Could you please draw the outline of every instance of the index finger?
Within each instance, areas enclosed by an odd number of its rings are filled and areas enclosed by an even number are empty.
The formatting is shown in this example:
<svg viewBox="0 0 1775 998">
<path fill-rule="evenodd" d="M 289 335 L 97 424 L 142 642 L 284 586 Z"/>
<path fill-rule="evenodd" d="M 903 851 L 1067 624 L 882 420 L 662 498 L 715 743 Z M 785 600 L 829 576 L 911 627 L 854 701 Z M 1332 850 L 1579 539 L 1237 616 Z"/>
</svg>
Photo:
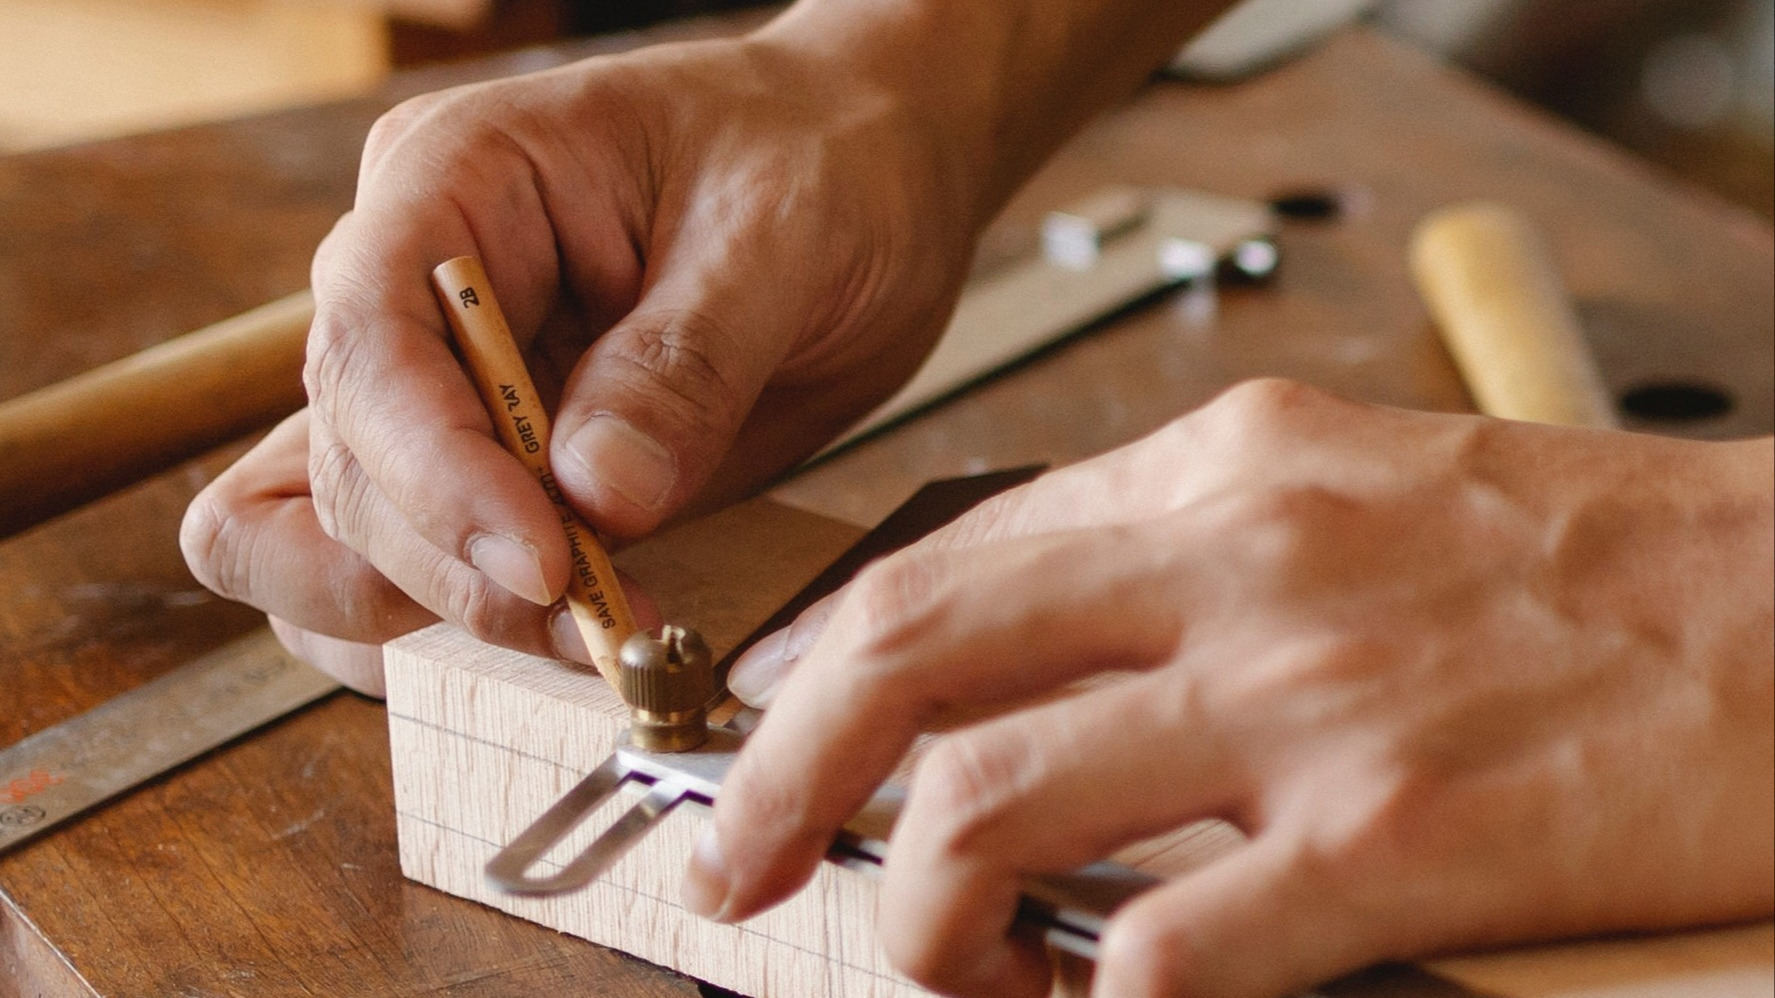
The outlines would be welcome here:
<svg viewBox="0 0 1775 998">
<path fill-rule="evenodd" d="M 497 583 L 533 600 L 559 590 L 567 575 L 566 545 L 548 502 L 523 468 L 493 440 L 489 419 L 448 343 L 445 323 L 429 282 L 430 266 L 454 254 L 481 252 L 464 218 L 450 206 L 384 205 L 343 218 L 317 257 L 314 275 L 317 305 L 305 378 L 316 413 L 317 456 L 348 451 L 376 490 L 419 536 L 446 554 L 489 573 Z M 331 533 L 363 514 L 363 498 L 329 477 L 324 463 L 314 469 L 316 508 Z M 496 249 L 489 266 L 518 289 L 515 321 L 535 322 L 535 283 L 554 275 L 552 258 L 539 274 L 520 275 L 530 255 Z M 389 208 L 406 209 L 398 223 L 387 218 Z M 497 561 L 474 556 L 491 550 L 506 555 Z M 476 545 L 490 536 L 504 543 Z"/>
<path fill-rule="evenodd" d="M 1150 561 L 1127 553 L 1160 549 L 1139 539 L 1140 528 L 1116 527 L 1122 544 L 1098 531 L 1020 538 L 967 551 L 909 550 L 870 567 L 853 583 L 830 624 L 779 695 L 727 778 L 686 880 L 686 905 L 701 914 L 727 922 L 743 919 L 781 901 L 803 885 L 842 827 L 894 768 L 925 724 L 947 706 L 1025 699 L 1102 669 L 1143 667 L 1163 658 L 1179 641 L 1180 627 L 1151 578 Z"/>
</svg>

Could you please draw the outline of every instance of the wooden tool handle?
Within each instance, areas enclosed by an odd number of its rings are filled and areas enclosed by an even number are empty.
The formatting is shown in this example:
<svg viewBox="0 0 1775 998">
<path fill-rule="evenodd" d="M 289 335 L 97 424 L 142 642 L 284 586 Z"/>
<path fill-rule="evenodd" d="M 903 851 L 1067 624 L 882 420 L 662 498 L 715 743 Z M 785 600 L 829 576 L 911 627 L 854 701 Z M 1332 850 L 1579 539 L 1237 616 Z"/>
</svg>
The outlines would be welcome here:
<svg viewBox="0 0 1775 998">
<path fill-rule="evenodd" d="M 621 690 L 619 658 L 622 645 L 637 628 L 612 564 L 593 531 L 571 510 L 554 477 L 549 462 L 550 422 L 481 264 L 473 257 L 457 257 L 435 268 L 432 281 L 469 371 L 503 446 L 531 472 L 554 504 L 570 546 L 573 567 L 566 596 L 567 604 L 601 674 L 616 689 Z"/>
<path fill-rule="evenodd" d="M 313 297 L 303 291 L 0 405 L 0 537 L 10 535 L 288 415 L 305 403 L 301 377 L 305 340 L 313 315 Z"/>
<path fill-rule="evenodd" d="M 1596 368 L 1551 258 L 1529 224 L 1516 213 L 1496 205 L 1476 204 L 1448 208 L 1432 214 L 1418 226 L 1410 252 L 1414 277 L 1478 406 L 1484 413 L 1505 418 L 1565 425 L 1610 428 L 1618 426 L 1614 404 Z"/>
</svg>

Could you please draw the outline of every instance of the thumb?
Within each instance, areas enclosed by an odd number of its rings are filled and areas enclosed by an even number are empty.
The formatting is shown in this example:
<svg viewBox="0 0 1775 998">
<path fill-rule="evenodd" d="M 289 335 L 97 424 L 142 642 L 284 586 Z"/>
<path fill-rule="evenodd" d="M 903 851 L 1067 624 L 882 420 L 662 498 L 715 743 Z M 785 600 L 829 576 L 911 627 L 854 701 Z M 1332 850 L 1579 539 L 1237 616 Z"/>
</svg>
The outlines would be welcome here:
<svg viewBox="0 0 1775 998">
<path fill-rule="evenodd" d="M 797 314 L 795 309 L 779 309 L 778 315 L 758 314 L 759 293 L 726 293 L 702 287 L 686 295 L 662 282 L 654 286 L 631 313 L 594 343 L 566 382 L 551 451 L 552 465 L 564 494 L 600 530 L 624 537 L 646 534 L 684 506 L 707 481 L 729 451 L 743 422 L 796 333 L 782 316 Z"/>
</svg>

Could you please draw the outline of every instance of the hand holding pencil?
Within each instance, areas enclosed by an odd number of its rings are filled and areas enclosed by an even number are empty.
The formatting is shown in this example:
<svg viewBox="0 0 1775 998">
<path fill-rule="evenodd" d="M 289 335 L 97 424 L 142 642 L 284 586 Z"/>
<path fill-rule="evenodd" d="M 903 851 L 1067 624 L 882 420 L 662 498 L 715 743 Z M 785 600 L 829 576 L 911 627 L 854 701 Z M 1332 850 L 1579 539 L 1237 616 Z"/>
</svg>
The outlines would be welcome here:
<svg viewBox="0 0 1775 998">
<path fill-rule="evenodd" d="M 939 333 L 971 259 L 974 236 L 1004 193 L 952 185 L 954 157 L 912 132 L 872 79 L 834 77 L 823 64 L 759 58 L 749 41 L 667 46 L 417 98 L 385 117 L 367 143 L 355 202 L 316 253 L 305 381 L 311 408 L 280 427 L 194 502 L 184 538 L 190 565 L 205 585 L 268 612 L 290 646 L 369 693 L 381 689 L 379 644 L 442 618 L 491 643 L 542 656 L 585 658 L 573 618 L 553 602 L 573 570 L 555 510 L 486 432 L 485 410 L 452 351 L 429 275 L 439 261 L 474 252 L 496 280 L 502 307 L 536 375 L 545 356 L 567 375 L 551 413 L 553 471 L 561 494 L 606 537 L 642 538 L 672 519 L 720 507 L 755 492 L 895 391 Z M 781 98 L 810 79 L 821 80 L 821 100 L 787 116 Z"/>
</svg>

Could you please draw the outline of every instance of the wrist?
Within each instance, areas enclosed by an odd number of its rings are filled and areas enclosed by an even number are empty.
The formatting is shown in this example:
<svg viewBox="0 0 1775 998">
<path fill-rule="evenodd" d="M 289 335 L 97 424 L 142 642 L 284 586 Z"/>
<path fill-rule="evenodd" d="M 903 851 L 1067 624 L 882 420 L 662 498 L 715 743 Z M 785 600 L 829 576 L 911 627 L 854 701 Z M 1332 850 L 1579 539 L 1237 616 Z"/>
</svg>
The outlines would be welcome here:
<svg viewBox="0 0 1775 998">
<path fill-rule="evenodd" d="M 1015 0 L 991 4 L 953 3 L 946 0 L 802 0 L 753 36 L 753 41 L 796 60 L 827 79 L 842 80 L 895 109 L 922 139 L 976 230 L 992 218 L 1015 189 L 1092 114 L 1129 94 L 1184 41 L 1231 3 L 1215 0 L 1157 4 L 1136 0 Z"/>
</svg>

